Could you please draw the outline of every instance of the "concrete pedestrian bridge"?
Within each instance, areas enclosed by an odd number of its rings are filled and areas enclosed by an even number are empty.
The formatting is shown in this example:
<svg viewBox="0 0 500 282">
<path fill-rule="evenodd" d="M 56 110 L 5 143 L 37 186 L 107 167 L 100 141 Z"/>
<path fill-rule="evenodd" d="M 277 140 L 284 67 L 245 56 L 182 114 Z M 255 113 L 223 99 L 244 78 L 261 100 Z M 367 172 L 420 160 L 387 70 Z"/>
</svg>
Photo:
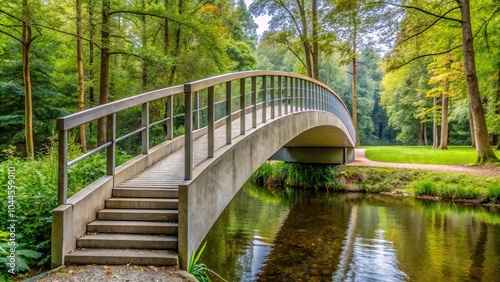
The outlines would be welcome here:
<svg viewBox="0 0 500 282">
<path fill-rule="evenodd" d="M 113 264 L 178 265 L 185 270 L 191 253 L 197 250 L 208 231 L 229 202 L 257 168 L 268 159 L 301 162 L 341 164 L 353 161 L 356 134 L 347 108 L 338 96 L 325 84 L 301 75 L 275 71 L 249 71 L 218 76 L 150 92 L 96 107 L 58 119 L 59 141 L 59 174 L 58 185 L 59 207 L 52 212 L 52 267 L 69 263 L 80 264 Z M 107 120 L 107 139 L 105 143 L 73 160 L 68 160 L 68 134 L 71 129 L 103 118 Z M 69 168 L 84 159 L 101 151 L 106 151 L 106 174 L 68 199 L 67 193 Z M 142 143 L 141 154 L 116 167 L 115 156 L 117 144 L 132 136 L 139 136 Z M 135 108 L 142 127 L 117 137 L 117 113 Z M 163 126 L 165 132 L 164 143 L 150 147 L 150 133 L 154 126 Z M 184 135 L 174 137 L 174 129 L 180 125 L 184 127 Z M 163 112 L 156 114 L 159 103 Z"/>
</svg>

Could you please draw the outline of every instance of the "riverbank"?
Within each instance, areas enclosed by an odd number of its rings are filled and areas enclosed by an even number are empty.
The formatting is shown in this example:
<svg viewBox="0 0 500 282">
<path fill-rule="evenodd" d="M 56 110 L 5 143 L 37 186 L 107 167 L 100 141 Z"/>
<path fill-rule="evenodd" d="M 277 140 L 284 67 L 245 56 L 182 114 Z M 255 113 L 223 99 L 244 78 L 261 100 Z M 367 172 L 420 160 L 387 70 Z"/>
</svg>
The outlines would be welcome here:
<svg viewBox="0 0 500 282">
<path fill-rule="evenodd" d="M 401 164 L 374 162 L 365 158 L 362 151 L 358 152 L 357 161 L 346 166 L 309 165 L 277 162 L 264 164 L 251 178 L 252 183 L 264 186 L 271 191 L 278 191 L 288 188 L 299 190 L 322 192 L 350 192 L 383 193 L 399 196 L 405 196 L 420 197 L 433 200 L 443 200 L 480 204 L 500 204 L 500 174 L 497 167 L 431 165 Z"/>
</svg>

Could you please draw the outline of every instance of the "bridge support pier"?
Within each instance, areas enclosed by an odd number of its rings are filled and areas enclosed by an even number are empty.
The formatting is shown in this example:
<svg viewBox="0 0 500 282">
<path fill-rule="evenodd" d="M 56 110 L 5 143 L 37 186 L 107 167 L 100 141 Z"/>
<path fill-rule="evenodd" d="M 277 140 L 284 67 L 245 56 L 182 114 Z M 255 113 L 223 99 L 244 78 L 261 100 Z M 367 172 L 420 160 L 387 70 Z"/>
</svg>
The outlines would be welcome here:
<svg viewBox="0 0 500 282">
<path fill-rule="evenodd" d="M 354 161 L 355 157 L 354 148 L 332 147 L 283 147 L 268 159 L 271 160 L 277 160 L 289 162 L 311 163 L 324 164 L 344 164 L 349 163 Z"/>
</svg>

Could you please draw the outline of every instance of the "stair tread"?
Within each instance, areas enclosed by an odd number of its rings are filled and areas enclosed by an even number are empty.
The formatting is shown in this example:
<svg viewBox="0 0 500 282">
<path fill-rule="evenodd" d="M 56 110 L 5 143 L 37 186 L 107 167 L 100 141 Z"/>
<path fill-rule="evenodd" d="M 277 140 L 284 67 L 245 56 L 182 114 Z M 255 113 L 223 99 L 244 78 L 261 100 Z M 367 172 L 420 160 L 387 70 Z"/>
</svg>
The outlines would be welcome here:
<svg viewBox="0 0 500 282">
<path fill-rule="evenodd" d="M 98 212 L 101 213 L 138 213 L 136 214 L 145 213 L 153 213 L 164 214 L 162 213 L 177 214 L 179 210 L 167 209 L 121 209 L 115 208 L 117 209 L 103 209 Z"/>
<path fill-rule="evenodd" d="M 137 190 L 141 190 L 160 191 L 178 191 L 178 187 L 169 187 L 161 188 L 156 186 L 154 187 L 145 186 L 147 187 L 132 186 L 128 187 L 121 186 L 113 188 L 115 190 L 133 190 L 133 191 Z"/>
<path fill-rule="evenodd" d="M 68 263 L 81 264 L 118 264 L 153 265 L 178 265 L 178 255 L 177 251 L 171 250 L 157 250 L 135 249 L 93 249 L 89 248 L 87 249 L 77 249 L 66 255 L 64 260 Z"/>
<path fill-rule="evenodd" d="M 127 198 L 117 198 L 113 197 L 106 200 L 107 201 L 128 201 L 147 202 L 178 202 L 178 199 L 174 198 Z"/>
<path fill-rule="evenodd" d="M 128 234 L 101 233 L 97 234 L 93 234 L 85 235 L 77 240 L 99 240 L 122 241 L 127 241 L 131 240 L 136 241 L 164 241 L 162 242 L 171 241 L 176 241 L 178 240 L 176 236 L 168 235 L 155 235 L 133 234 Z"/>
<path fill-rule="evenodd" d="M 88 224 L 88 226 L 99 226 L 97 225 L 104 226 L 158 226 L 173 227 L 177 227 L 179 223 L 173 222 L 166 222 L 138 221 L 113 221 L 97 220 Z"/>
</svg>

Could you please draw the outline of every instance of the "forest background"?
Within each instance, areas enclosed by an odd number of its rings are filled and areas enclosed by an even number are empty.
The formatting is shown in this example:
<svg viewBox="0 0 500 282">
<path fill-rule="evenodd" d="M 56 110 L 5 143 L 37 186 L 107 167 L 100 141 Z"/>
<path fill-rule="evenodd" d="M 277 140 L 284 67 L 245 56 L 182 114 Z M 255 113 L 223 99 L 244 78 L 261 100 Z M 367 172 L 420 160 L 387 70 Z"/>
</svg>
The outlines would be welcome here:
<svg viewBox="0 0 500 282">
<path fill-rule="evenodd" d="M 0 183 L 7 183 L 9 168 L 15 167 L 18 184 L 18 207 L 24 220 L 19 232 L 26 252 L 18 257 L 27 261 L 36 257 L 42 267 L 50 261 L 50 211 L 57 203 L 56 118 L 85 109 L 149 91 L 225 73 L 256 69 L 290 71 L 316 78 L 334 89 L 351 111 L 358 135 L 359 145 L 420 144 L 447 150 L 448 144 L 478 147 L 478 162 L 496 161 L 492 149 L 500 149 L 500 0 L 415 1 L 411 0 L 372 1 L 364 0 L 254 0 L 248 8 L 243 0 L 75 0 L 0 0 Z M 95 122 L 74 130 L 71 136 L 73 152 L 89 150 L 103 143 L 105 125 Z M 74 170 L 72 189 L 76 190 L 100 173 L 101 160 L 94 158 Z M 258 36 L 253 17 L 270 15 L 269 30 Z M 130 114 L 120 117 L 123 131 L 131 131 L 141 123 Z M 137 148 L 138 142 L 131 140 L 119 148 L 123 160 Z M 1 194 L 1 231 L 6 226 L 5 195 Z M 166 137 L 160 125 L 152 135 L 153 142 L 162 142 Z M 165 105 L 153 106 L 152 115 L 165 115 Z M 176 129 L 180 135 L 183 129 L 180 123 Z"/>
</svg>

